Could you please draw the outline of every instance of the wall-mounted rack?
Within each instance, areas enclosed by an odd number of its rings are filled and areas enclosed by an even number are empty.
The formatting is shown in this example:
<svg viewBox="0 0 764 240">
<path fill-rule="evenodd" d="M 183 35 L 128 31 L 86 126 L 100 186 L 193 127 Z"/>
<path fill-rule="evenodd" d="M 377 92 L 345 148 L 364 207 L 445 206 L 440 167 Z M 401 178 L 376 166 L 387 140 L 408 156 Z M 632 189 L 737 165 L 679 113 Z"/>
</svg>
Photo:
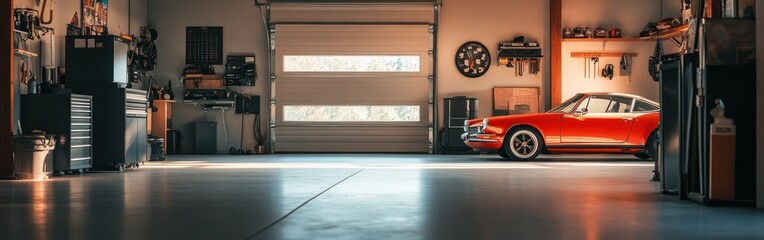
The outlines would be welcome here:
<svg viewBox="0 0 764 240">
<path fill-rule="evenodd" d="M 571 55 L 572 58 L 598 58 L 609 57 L 620 58 L 624 56 L 631 57 L 637 57 L 638 53 L 615 52 L 614 52 L 572 52 Z"/>
<path fill-rule="evenodd" d="M 682 36 L 689 28 L 689 24 L 684 24 L 673 28 L 667 29 L 650 36 L 641 37 L 638 39 L 643 40 L 654 40 L 661 39 L 659 40 L 669 39 Z"/>
</svg>

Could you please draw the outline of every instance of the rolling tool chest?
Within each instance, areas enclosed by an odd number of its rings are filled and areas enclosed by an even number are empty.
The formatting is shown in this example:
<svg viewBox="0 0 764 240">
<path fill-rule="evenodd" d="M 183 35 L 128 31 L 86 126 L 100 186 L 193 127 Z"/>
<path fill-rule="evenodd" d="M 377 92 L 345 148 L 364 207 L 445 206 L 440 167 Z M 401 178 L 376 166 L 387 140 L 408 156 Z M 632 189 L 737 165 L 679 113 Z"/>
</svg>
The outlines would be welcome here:
<svg viewBox="0 0 764 240">
<path fill-rule="evenodd" d="M 127 168 L 136 168 L 139 164 L 148 160 L 147 115 L 148 100 L 146 91 L 133 89 L 110 88 L 112 89 L 82 90 L 78 91 L 92 95 L 95 99 L 94 108 L 94 117 L 96 121 L 93 126 L 95 131 L 93 136 L 95 141 L 93 168 L 109 170 L 123 170 Z"/>
<path fill-rule="evenodd" d="M 93 103 L 92 96 L 72 94 L 46 94 L 42 95 L 21 95 L 21 124 L 23 132 L 31 132 L 35 130 L 41 130 L 47 133 L 56 135 L 56 145 L 53 155 L 52 167 L 55 173 L 60 174 L 75 171 L 81 173 L 92 167 L 93 121 Z"/>
</svg>

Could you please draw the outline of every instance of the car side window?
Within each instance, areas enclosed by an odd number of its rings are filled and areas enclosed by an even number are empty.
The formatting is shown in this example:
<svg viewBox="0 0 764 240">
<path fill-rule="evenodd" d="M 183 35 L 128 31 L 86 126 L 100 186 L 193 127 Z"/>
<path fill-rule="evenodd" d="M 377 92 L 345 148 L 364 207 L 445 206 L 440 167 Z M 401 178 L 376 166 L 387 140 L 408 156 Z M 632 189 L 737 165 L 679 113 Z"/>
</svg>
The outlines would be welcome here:
<svg viewBox="0 0 764 240">
<path fill-rule="evenodd" d="M 631 109 L 632 99 L 623 97 L 613 97 L 612 101 L 608 107 L 607 113 L 628 113 Z"/>
<path fill-rule="evenodd" d="M 635 105 L 634 110 L 636 112 L 640 112 L 655 111 L 660 110 L 655 106 L 651 105 L 645 102 L 637 100 Z"/>
<path fill-rule="evenodd" d="M 591 96 L 587 104 L 586 105 L 586 109 L 588 113 L 605 113 L 608 111 L 608 107 L 610 107 L 611 102 L 612 98 L 609 96 Z"/>
</svg>

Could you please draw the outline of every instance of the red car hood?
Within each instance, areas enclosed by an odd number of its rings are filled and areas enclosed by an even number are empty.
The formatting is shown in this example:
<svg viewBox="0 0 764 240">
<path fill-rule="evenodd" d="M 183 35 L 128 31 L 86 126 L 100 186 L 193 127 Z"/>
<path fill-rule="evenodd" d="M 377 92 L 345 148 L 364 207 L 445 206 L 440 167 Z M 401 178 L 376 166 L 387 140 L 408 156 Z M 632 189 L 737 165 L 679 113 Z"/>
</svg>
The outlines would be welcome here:
<svg viewBox="0 0 764 240">
<path fill-rule="evenodd" d="M 525 122 L 534 119 L 540 119 L 552 117 L 560 117 L 563 113 L 531 113 L 529 114 L 511 115 L 491 117 L 488 117 L 489 123 L 510 122 Z M 482 118 L 470 120 L 469 125 L 479 124 L 482 123 Z"/>
</svg>

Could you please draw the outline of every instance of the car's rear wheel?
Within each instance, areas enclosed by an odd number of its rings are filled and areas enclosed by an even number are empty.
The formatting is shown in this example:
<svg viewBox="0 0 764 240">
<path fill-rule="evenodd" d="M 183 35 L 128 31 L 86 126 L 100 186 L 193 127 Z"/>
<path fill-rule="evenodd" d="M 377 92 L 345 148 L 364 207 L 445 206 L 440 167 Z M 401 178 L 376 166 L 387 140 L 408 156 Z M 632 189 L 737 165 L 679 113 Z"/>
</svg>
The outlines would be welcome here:
<svg viewBox="0 0 764 240">
<path fill-rule="evenodd" d="M 654 130 L 649 136 L 646 142 L 645 149 L 645 153 L 649 158 L 653 160 L 657 160 L 658 145 L 659 143 L 658 130 Z"/>
<path fill-rule="evenodd" d="M 512 130 L 507 136 L 504 143 L 503 149 L 507 154 L 509 159 L 526 161 L 535 159 L 541 152 L 544 146 L 544 142 L 542 136 L 534 129 L 522 127 Z"/>
</svg>

